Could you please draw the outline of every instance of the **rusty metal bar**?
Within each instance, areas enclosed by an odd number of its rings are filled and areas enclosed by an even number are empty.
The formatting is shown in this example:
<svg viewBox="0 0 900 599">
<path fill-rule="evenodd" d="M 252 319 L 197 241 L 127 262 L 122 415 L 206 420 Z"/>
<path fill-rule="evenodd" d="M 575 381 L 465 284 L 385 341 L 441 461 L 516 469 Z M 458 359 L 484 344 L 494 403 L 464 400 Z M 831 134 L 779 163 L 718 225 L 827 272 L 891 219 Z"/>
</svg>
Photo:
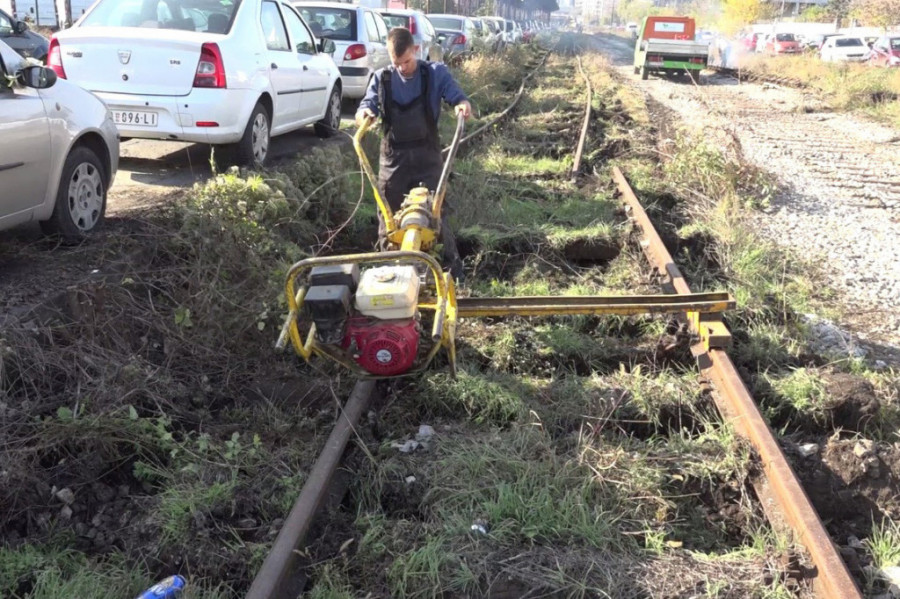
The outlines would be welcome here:
<svg viewBox="0 0 900 599">
<path fill-rule="evenodd" d="M 571 173 L 573 178 L 577 177 L 580 173 L 582 156 L 589 127 L 593 92 L 589 79 L 583 69 L 580 55 L 576 56 L 578 70 L 586 83 L 587 98 L 584 118 L 574 157 Z"/>
<path fill-rule="evenodd" d="M 365 409 L 374 390 L 375 382 L 368 380 L 356 383 L 324 448 L 305 483 L 297 500 L 277 536 L 272 549 L 257 574 L 247 594 L 247 599 L 284 599 L 297 597 L 302 591 L 293 579 L 299 556 L 297 550 L 302 547 L 315 515 L 328 492 L 332 477 L 339 465 L 347 444 L 356 425 Z"/>
<path fill-rule="evenodd" d="M 730 416 L 729 421 L 752 445 L 758 454 L 762 467 L 785 519 L 796 536 L 805 547 L 817 569 L 815 584 L 821 595 L 829 599 L 862 599 L 862 594 L 836 549 L 809 499 L 781 449 L 770 428 L 727 354 L 720 349 L 711 349 L 697 356 L 701 371 L 712 381 L 717 391 L 714 395 L 720 412 Z M 613 167 L 613 177 L 634 220 L 643 233 L 642 248 L 650 261 L 660 274 L 666 276 L 678 293 L 690 293 L 690 289 L 619 168 Z"/>
<path fill-rule="evenodd" d="M 689 311 L 704 312 L 720 312 L 735 308 L 735 300 L 727 293 L 719 292 L 682 295 L 592 296 L 543 296 L 480 298 L 458 298 L 458 316 L 462 318 L 483 317 L 573 315 L 588 314 L 593 315 L 608 314 L 630 315 L 641 314 L 674 313 Z"/>
</svg>

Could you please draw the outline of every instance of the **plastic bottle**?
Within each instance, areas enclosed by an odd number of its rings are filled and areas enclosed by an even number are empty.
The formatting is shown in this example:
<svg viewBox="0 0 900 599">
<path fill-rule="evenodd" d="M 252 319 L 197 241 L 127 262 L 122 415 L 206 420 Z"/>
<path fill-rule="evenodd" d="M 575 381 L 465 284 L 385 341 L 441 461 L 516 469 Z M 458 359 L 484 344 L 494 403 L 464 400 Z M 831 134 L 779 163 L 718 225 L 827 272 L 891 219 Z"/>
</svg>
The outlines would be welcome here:
<svg viewBox="0 0 900 599">
<path fill-rule="evenodd" d="M 185 587 L 185 579 L 178 575 L 174 575 L 167 578 L 156 584 L 139 595 L 136 599 L 177 599 L 181 594 Z"/>
</svg>

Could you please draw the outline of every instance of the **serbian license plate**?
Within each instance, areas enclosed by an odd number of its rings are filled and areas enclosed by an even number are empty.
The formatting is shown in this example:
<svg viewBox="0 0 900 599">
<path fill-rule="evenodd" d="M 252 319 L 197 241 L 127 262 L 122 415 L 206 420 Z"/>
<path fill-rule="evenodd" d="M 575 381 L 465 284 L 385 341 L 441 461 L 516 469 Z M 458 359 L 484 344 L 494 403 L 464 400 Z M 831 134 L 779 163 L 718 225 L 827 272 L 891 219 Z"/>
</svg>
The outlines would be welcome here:
<svg viewBox="0 0 900 599">
<path fill-rule="evenodd" d="M 157 113 L 153 112 L 121 110 L 113 110 L 112 112 L 114 123 L 118 125 L 127 125 L 149 127 L 157 127 Z"/>
</svg>

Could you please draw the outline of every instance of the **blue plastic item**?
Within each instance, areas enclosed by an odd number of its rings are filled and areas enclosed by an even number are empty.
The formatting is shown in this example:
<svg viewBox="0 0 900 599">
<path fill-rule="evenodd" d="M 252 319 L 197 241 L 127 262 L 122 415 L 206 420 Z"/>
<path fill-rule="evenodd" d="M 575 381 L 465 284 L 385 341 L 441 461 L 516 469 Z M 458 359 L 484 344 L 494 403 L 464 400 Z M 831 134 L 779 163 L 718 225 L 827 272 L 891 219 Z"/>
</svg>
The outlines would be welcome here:
<svg viewBox="0 0 900 599">
<path fill-rule="evenodd" d="M 178 575 L 174 575 L 167 578 L 153 586 L 139 595 L 136 599 L 174 599 L 178 598 L 185 587 L 185 579 Z"/>
</svg>

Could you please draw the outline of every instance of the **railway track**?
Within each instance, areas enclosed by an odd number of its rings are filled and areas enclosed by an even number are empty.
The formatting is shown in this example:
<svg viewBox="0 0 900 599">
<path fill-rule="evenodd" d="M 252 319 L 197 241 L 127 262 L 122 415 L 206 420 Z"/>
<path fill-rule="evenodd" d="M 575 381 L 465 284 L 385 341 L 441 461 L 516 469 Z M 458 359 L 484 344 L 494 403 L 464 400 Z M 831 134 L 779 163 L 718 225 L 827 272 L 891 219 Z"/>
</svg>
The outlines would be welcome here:
<svg viewBox="0 0 900 599">
<path fill-rule="evenodd" d="M 806 551 L 815 568 L 808 576 L 818 596 L 830 599 L 853 599 L 862 596 L 784 455 L 775 437 L 725 351 L 705 348 L 702 340 L 713 338 L 726 343 L 730 334 L 720 318 L 712 316 L 686 322 L 696 343 L 691 350 L 698 362 L 698 381 L 714 386 L 714 398 L 723 421 L 731 425 L 753 448 L 764 476 L 755 488 L 770 520 L 787 523 L 797 541 Z M 336 424 L 247 595 L 248 599 L 275 599 L 298 596 L 306 579 L 297 569 L 307 536 L 331 491 L 331 487 L 351 439 L 376 390 L 373 381 L 359 381 L 342 408 Z M 649 263 L 657 283 L 671 293 L 690 294 L 690 289 L 622 172 L 615 167 L 612 177 L 619 191 L 623 207 L 639 235 L 639 244 Z M 585 84 L 586 108 L 573 156 L 572 177 L 579 175 L 588 132 L 593 95 L 590 80 L 577 56 L 577 69 Z M 505 302 L 502 298 L 479 300 L 468 298 L 471 313 L 481 313 Z M 526 83 L 545 63 L 547 56 L 523 82 L 513 104 L 500 117 L 509 115 L 524 93 Z M 537 306 L 522 314 L 538 314 L 541 307 Z M 465 317 L 465 303 L 461 299 L 460 314 Z M 802 145 L 802 137 L 796 136 L 796 143 Z"/>
</svg>

